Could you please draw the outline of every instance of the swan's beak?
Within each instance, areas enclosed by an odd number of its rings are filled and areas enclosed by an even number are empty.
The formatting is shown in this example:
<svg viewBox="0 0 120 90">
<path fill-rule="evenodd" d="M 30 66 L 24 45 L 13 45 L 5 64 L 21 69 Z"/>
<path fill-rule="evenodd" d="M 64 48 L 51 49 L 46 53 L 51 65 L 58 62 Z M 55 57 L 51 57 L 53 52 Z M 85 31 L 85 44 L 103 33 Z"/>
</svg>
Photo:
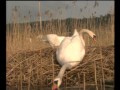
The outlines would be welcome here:
<svg viewBox="0 0 120 90">
<path fill-rule="evenodd" d="M 96 36 L 94 34 L 93 39 L 96 44 Z"/>
<path fill-rule="evenodd" d="M 58 86 L 54 83 L 52 87 L 52 90 L 58 90 Z"/>
<path fill-rule="evenodd" d="M 96 40 L 97 39 L 93 38 L 94 42 L 96 42 Z"/>
</svg>

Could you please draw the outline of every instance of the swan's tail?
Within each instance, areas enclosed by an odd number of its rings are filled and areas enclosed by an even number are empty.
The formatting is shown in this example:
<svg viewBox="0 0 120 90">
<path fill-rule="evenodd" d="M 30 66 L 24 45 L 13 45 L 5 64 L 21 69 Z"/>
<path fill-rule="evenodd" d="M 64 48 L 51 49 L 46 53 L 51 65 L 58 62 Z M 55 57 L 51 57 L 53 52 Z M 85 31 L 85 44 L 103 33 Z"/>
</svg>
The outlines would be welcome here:
<svg viewBox="0 0 120 90">
<path fill-rule="evenodd" d="M 74 33 L 73 36 L 78 35 L 80 34 L 78 33 L 77 30 L 78 29 L 74 29 Z"/>
</svg>

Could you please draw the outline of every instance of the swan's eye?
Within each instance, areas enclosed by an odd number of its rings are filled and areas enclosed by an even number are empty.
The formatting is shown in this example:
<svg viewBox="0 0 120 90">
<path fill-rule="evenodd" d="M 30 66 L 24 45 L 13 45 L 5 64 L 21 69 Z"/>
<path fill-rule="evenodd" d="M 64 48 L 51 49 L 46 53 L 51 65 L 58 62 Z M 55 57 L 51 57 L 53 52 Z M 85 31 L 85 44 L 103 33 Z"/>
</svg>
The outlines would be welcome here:
<svg viewBox="0 0 120 90">
<path fill-rule="evenodd" d="M 96 38 L 96 35 L 93 35 L 93 38 Z"/>
</svg>

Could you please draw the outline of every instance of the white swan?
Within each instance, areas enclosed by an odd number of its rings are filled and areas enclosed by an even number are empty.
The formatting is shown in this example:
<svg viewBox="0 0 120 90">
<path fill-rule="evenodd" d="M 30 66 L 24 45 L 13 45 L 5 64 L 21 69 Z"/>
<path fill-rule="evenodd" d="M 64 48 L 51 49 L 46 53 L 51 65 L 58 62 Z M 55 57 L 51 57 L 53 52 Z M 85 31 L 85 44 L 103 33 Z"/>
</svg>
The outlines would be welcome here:
<svg viewBox="0 0 120 90">
<path fill-rule="evenodd" d="M 40 41 L 47 42 L 49 40 L 46 39 L 46 35 L 38 35 L 36 38 Z"/>
<path fill-rule="evenodd" d="M 90 36 L 91 37 L 95 40 L 96 35 L 91 31 L 87 29 L 82 29 L 79 34 L 75 28 L 74 33 L 72 37 L 65 37 L 65 38 L 61 43 L 59 47 L 58 47 L 56 52 L 57 60 L 62 67 L 58 75 L 54 80 L 54 83 L 52 87 L 52 90 L 58 90 L 59 86 L 61 85 L 62 79 L 63 76 L 66 69 L 72 69 L 70 68 L 74 67 L 80 63 L 85 55 L 85 42 L 84 42 L 82 34 L 85 32 L 89 34 Z"/>
<path fill-rule="evenodd" d="M 40 39 L 44 38 L 43 37 L 43 35 L 39 35 L 35 38 Z"/>
<path fill-rule="evenodd" d="M 60 45 L 60 44 L 65 37 L 66 36 L 59 36 L 55 34 L 49 34 L 47 35 L 46 36 L 46 37 L 49 43 L 53 48 Z"/>
</svg>

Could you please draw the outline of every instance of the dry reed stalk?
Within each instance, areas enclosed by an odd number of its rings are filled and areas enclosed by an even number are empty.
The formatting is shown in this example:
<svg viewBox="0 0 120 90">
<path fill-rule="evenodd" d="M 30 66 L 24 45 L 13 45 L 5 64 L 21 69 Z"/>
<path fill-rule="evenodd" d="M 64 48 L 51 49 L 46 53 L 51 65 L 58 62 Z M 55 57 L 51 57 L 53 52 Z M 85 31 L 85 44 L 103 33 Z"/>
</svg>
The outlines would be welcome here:
<svg viewBox="0 0 120 90">
<path fill-rule="evenodd" d="M 94 70 L 95 80 L 96 90 L 98 90 L 97 78 L 96 66 L 96 62 L 94 60 Z"/>
<path fill-rule="evenodd" d="M 79 90 L 80 90 L 80 73 L 78 73 L 78 84 Z"/>
<path fill-rule="evenodd" d="M 102 59 L 100 60 L 101 64 L 102 76 L 103 88 L 103 90 L 105 90 L 105 86 L 104 73 L 103 64 L 102 60 L 104 59 Z M 102 50 L 100 45 L 99 43 L 100 53 L 101 59 L 103 57 L 102 54 Z"/>
<path fill-rule="evenodd" d="M 101 90 L 103 90 L 102 81 L 100 78 L 100 86 Z"/>
<path fill-rule="evenodd" d="M 20 89 L 22 90 L 22 72 L 20 72 L 20 87 L 21 85 Z M 22 71 L 22 67 L 20 63 L 20 71 Z"/>
<path fill-rule="evenodd" d="M 41 14 L 42 16 L 41 12 L 40 8 L 41 10 L 40 6 L 41 8 L 41 4 L 39 0 L 39 12 L 40 24 L 40 29 L 43 35 L 42 25 L 42 21 Z"/>
<path fill-rule="evenodd" d="M 103 63 L 101 58 L 101 65 L 102 69 L 101 67 L 102 71 L 102 76 L 103 86 L 103 90 L 105 90 L 105 85 L 104 74 Z"/>
<path fill-rule="evenodd" d="M 85 72 L 83 72 L 83 90 L 86 90 L 86 83 L 85 76 Z"/>
<path fill-rule="evenodd" d="M 42 87 L 42 73 L 43 75 L 42 70 L 42 59 L 40 59 L 40 87 Z M 41 51 L 40 50 L 40 52 L 41 52 Z"/>
<path fill-rule="evenodd" d="M 31 77 L 27 78 L 29 79 L 28 82 L 28 90 L 30 90 L 31 81 Z M 32 69 L 31 65 L 29 71 L 30 69 L 30 76 L 31 74 L 31 67 Z"/>
<path fill-rule="evenodd" d="M 65 87 L 67 87 L 67 78 L 65 81 Z M 65 76 L 67 77 L 67 73 Z"/>
<path fill-rule="evenodd" d="M 111 26 L 112 24 L 111 29 L 112 37 L 113 43 L 114 45 L 114 33 L 115 35 L 114 30 L 114 18 L 115 17 L 111 16 Z"/>
<path fill-rule="evenodd" d="M 54 79 L 54 74 L 55 76 L 54 71 L 55 73 L 54 66 L 54 54 L 52 54 L 52 64 L 53 76 L 53 81 Z"/>
<path fill-rule="evenodd" d="M 58 25 L 59 31 L 58 33 L 61 35 L 61 21 L 62 20 L 58 19 L 58 23 L 59 27 Z"/>
<path fill-rule="evenodd" d="M 39 71 L 37 66 L 36 70 L 37 68 L 37 82 L 39 79 Z M 37 61 L 39 62 L 38 59 Z M 37 65 L 38 67 L 38 62 Z"/>
<path fill-rule="evenodd" d="M 18 90 L 21 90 L 21 86 L 19 84 L 20 79 L 19 78 L 21 77 L 18 77 Z M 19 76 L 20 76 L 20 75 L 19 74 Z"/>
</svg>

